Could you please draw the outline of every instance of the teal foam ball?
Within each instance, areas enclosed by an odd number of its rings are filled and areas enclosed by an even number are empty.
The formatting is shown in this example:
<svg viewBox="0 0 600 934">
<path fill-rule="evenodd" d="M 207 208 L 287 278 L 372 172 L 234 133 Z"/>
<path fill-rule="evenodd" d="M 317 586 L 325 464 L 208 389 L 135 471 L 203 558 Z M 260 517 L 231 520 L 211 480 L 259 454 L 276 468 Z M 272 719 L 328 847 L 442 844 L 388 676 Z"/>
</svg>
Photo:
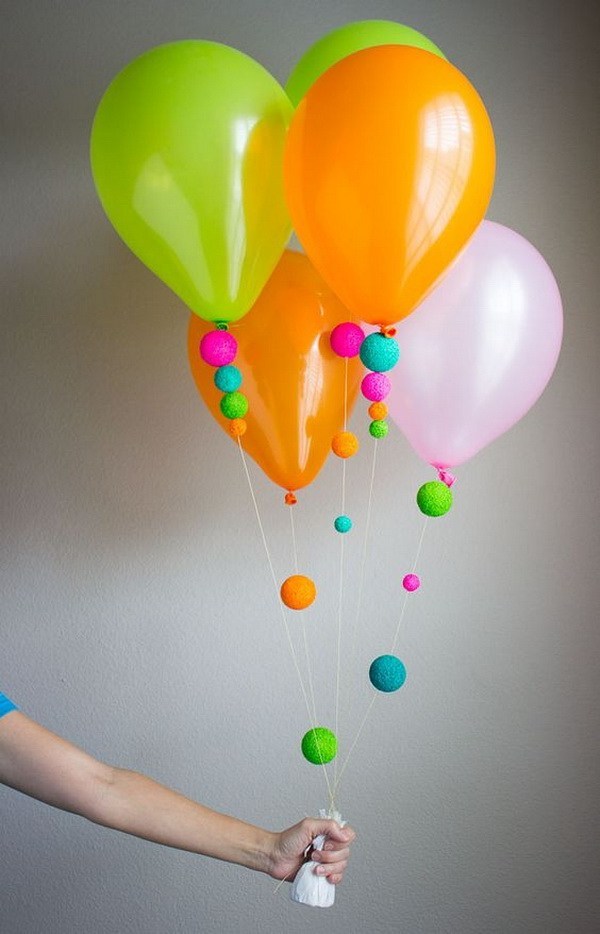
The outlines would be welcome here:
<svg viewBox="0 0 600 934">
<path fill-rule="evenodd" d="M 346 533 L 351 530 L 353 525 L 352 521 L 349 517 L 345 515 L 341 515 L 336 518 L 334 522 L 334 526 L 336 530 L 340 533 Z"/>
<path fill-rule="evenodd" d="M 403 685 L 406 679 L 406 669 L 402 661 L 394 655 L 382 655 L 374 660 L 371 664 L 369 671 L 369 677 L 372 685 L 379 691 L 389 693 L 396 691 Z"/>
<path fill-rule="evenodd" d="M 389 430 L 389 426 L 386 420 L 382 419 L 372 420 L 369 426 L 369 431 L 372 437 L 379 439 L 384 438 L 387 434 Z"/>
<path fill-rule="evenodd" d="M 397 341 L 392 337 L 387 337 L 379 332 L 376 332 L 366 337 L 361 346 L 360 351 L 360 357 L 365 367 L 369 370 L 376 372 L 384 372 L 393 368 L 399 360 L 400 354 L 400 349 Z"/>
<path fill-rule="evenodd" d="M 247 398 L 244 394 L 238 391 L 228 393 L 223 396 L 220 402 L 221 413 L 227 418 L 230 419 L 244 418 L 248 411 L 249 406 Z"/>
<path fill-rule="evenodd" d="M 216 386 L 221 392 L 226 393 L 234 392 L 239 389 L 242 383 L 242 375 L 239 369 L 233 365 L 224 365 L 217 369 L 214 376 L 214 382 Z"/>
<path fill-rule="evenodd" d="M 444 515 L 450 510 L 453 500 L 452 493 L 448 486 L 441 481 L 429 481 L 421 486 L 417 494 L 417 504 L 422 513 L 430 517 L 436 517 Z"/>
<path fill-rule="evenodd" d="M 314 727 L 307 732 L 302 739 L 301 746 L 302 752 L 307 761 L 318 765 L 325 764 L 333 760 L 337 753 L 337 739 L 334 733 L 329 729 L 322 727 Z"/>
</svg>

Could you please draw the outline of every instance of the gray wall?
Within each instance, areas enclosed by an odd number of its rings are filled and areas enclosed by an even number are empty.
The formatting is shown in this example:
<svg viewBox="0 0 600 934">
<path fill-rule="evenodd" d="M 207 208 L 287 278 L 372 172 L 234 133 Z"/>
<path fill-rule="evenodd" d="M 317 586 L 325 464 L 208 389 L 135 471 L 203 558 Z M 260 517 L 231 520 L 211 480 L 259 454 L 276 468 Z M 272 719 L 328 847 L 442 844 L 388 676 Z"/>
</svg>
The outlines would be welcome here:
<svg viewBox="0 0 600 934">
<path fill-rule="evenodd" d="M 91 182 L 87 156 L 89 127 L 97 101 L 113 74 L 142 50 L 164 41 L 192 37 L 220 40 L 256 57 L 282 81 L 305 47 L 330 28 L 356 18 L 396 18 L 429 34 L 477 85 L 491 113 L 499 149 L 498 181 L 488 216 L 518 230 L 542 251 L 560 283 L 566 314 L 565 344 L 555 377 L 539 404 L 518 426 L 460 470 L 454 512 L 427 531 L 420 568 L 427 584 L 408 608 L 400 646 L 411 677 L 400 695 L 379 699 L 346 775 L 339 803 L 360 834 L 346 882 L 332 912 L 295 910 L 270 879 L 103 830 L 3 789 L 0 793 L 0 928 L 3 934 L 246 934 L 305 930 L 345 932 L 586 934 L 597 929 L 598 751 L 598 300 L 592 278 L 597 266 L 598 18 L 592 3 L 531 0 L 361 3 L 357 0 L 208 2 L 181 0 L 4 2 L 3 31 L 1 222 L 2 251 L 2 449 L 3 611 L 0 626 L 0 683 L 31 715 L 103 759 L 143 771 L 209 804 L 270 827 L 281 828 L 325 804 L 322 774 L 301 760 L 296 745 L 307 724 L 239 460 L 198 399 L 185 359 L 187 311 L 122 245 L 101 212 Z M 398 614 L 397 576 L 412 560 L 420 526 L 411 498 L 429 473 L 395 431 L 380 458 L 365 597 L 369 612 L 364 657 L 388 642 Z M 337 544 L 323 523 L 338 503 L 339 465 L 331 463 L 302 498 L 296 516 L 302 565 L 322 581 L 322 611 L 309 619 L 322 648 L 316 671 L 322 718 L 331 720 Z M 279 493 L 252 471 L 280 576 L 291 566 L 287 518 Z M 365 456 L 349 470 L 350 500 L 363 509 L 370 464 Z M 368 696 L 367 687 L 355 684 L 358 711 Z M 354 425 L 365 435 L 363 406 Z M 343 720 L 346 740 L 357 725 Z"/>
</svg>

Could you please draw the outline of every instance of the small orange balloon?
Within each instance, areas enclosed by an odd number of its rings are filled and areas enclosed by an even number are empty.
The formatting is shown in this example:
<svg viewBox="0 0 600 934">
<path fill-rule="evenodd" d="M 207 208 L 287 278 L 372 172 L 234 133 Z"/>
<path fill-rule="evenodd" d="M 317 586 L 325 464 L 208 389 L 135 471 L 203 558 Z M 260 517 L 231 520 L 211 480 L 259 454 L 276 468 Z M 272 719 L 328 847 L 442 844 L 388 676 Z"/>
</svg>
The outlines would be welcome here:
<svg viewBox="0 0 600 934">
<path fill-rule="evenodd" d="M 244 419 L 247 429 L 243 437 L 243 446 L 270 478 L 287 491 L 298 490 L 313 481 L 330 453 L 332 435 L 344 425 L 345 362 L 330 347 L 330 334 L 334 327 L 349 318 L 348 312 L 302 253 L 286 251 L 253 308 L 231 330 L 239 345 L 234 363 L 243 375 L 242 390 L 250 405 Z M 229 433 L 231 424 L 222 415 L 219 404 L 222 395 L 214 384 L 214 368 L 202 362 L 198 351 L 200 340 L 213 326 L 193 314 L 189 321 L 188 350 L 190 365 L 198 390 L 218 423 Z M 348 359 L 348 414 L 353 410 L 363 369 L 359 357 Z"/>
<path fill-rule="evenodd" d="M 303 575 L 293 575 L 285 580 L 282 585 L 280 590 L 281 598 L 284 604 L 291 609 L 298 610 L 305 609 L 313 603 L 316 597 L 316 587 L 313 580 Z"/>
<path fill-rule="evenodd" d="M 333 451 L 339 458 L 348 458 L 356 454 L 359 448 L 359 441 L 354 433 L 346 431 L 340 431 L 335 434 L 332 440 L 331 445 Z"/>
<path fill-rule="evenodd" d="M 465 76 L 449 62 L 425 50 L 404 46 L 378 46 L 349 55 L 322 74 L 299 104 L 287 135 L 284 170 L 287 202 L 296 232 L 311 261 L 349 310 L 361 321 L 387 326 L 404 318 L 424 299 L 482 221 L 492 192 L 495 167 L 495 147 L 491 123 L 481 98 Z"/>
</svg>

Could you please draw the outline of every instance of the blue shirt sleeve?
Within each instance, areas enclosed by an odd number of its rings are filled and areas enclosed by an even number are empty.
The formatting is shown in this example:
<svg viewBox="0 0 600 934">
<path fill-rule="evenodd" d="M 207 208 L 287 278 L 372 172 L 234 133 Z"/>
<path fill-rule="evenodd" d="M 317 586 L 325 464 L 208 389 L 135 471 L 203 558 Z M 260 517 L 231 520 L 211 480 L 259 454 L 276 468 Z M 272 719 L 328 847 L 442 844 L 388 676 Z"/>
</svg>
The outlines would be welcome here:
<svg viewBox="0 0 600 934">
<path fill-rule="evenodd" d="M 0 692 L 0 718 L 12 711 L 19 709 L 10 699 Z"/>
</svg>

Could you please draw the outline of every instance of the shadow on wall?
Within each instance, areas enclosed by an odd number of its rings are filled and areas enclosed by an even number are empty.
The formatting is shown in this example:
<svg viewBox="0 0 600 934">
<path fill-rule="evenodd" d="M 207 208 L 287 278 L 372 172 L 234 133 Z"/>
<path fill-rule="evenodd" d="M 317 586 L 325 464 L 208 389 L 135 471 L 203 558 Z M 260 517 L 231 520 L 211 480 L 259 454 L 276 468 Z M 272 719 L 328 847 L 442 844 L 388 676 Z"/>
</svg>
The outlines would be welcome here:
<svg viewBox="0 0 600 934">
<path fill-rule="evenodd" d="M 1 350 L 5 406 L 2 427 L 6 454 L 1 507 L 12 542 L 69 536 L 94 542 L 97 547 L 127 541 L 194 533 L 212 524 L 227 483 L 227 465 L 238 466 L 231 443 L 211 419 L 194 387 L 186 356 L 187 309 L 123 247 L 109 228 L 94 216 L 90 205 L 83 216 L 70 210 L 51 226 L 45 214 L 35 219 L 27 245 L 4 272 L 6 296 L 5 337 Z"/>
</svg>

